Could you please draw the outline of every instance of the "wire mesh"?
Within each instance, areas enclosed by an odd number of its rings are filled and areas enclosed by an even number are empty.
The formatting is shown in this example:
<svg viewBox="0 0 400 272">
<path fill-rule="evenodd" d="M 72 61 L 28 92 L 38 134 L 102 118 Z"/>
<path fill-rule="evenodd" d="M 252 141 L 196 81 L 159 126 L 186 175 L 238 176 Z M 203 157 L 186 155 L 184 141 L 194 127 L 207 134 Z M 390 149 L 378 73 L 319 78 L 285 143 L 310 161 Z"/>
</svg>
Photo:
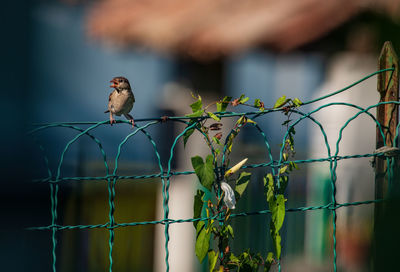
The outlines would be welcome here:
<svg viewBox="0 0 400 272">
<path fill-rule="evenodd" d="M 47 176 L 34 181 L 39 182 L 45 182 L 49 184 L 51 197 L 51 225 L 29 228 L 33 230 L 47 230 L 52 232 L 52 270 L 55 272 L 57 267 L 57 238 L 56 233 L 63 230 L 74 229 L 88 229 L 103 228 L 109 230 L 109 272 L 113 270 L 113 250 L 115 234 L 115 229 L 122 227 L 131 227 L 143 225 L 152 225 L 159 224 L 164 225 L 165 247 L 165 257 L 166 271 L 169 271 L 169 243 L 170 239 L 169 228 L 171 224 L 211 220 L 225 220 L 219 214 L 210 217 L 175 219 L 169 217 L 169 205 L 171 177 L 179 175 L 193 175 L 195 171 L 172 172 L 171 164 L 176 152 L 176 147 L 179 141 L 186 132 L 192 128 L 197 129 L 197 124 L 208 117 L 193 118 L 172 116 L 168 118 L 168 122 L 178 122 L 186 124 L 186 128 L 176 136 L 171 147 L 167 167 L 163 167 L 156 143 L 146 129 L 164 122 L 166 118 L 148 118 L 135 120 L 135 130 L 127 135 L 119 145 L 115 160 L 115 166 L 112 173 L 107 162 L 107 156 L 100 140 L 92 134 L 99 127 L 109 125 L 109 121 L 93 122 L 65 122 L 45 124 L 36 124 L 36 128 L 28 133 L 34 138 L 39 131 L 60 127 L 73 130 L 77 133 L 65 146 L 61 154 L 55 174 L 51 171 L 48 159 L 44 153 L 44 147 L 38 143 L 39 147 L 43 152 L 44 160 L 47 166 Z M 292 160 L 297 164 L 309 164 L 321 162 L 329 162 L 331 190 L 331 201 L 325 205 L 290 208 L 286 208 L 286 212 L 300 212 L 324 209 L 328 210 L 332 213 L 333 271 L 337 271 L 336 233 L 337 209 L 346 207 L 370 204 L 384 201 L 384 199 L 376 199 L 358 202 L 338 203 L 336 199 L 336 172 L 338 161 L 342 160 L 375 157 L 383 157 L 392 168 L 388 168 L 388 180 L 390 185 L 393 179 L 393 158 L 386 157 L 384 152 L 378 153 L 357 154 L 344 156 L 339 156 L 339 146 L 342 139 L 343 130 L 354 120 L 361 115 L 366 115 L 375 122 L 385 142 L 385 137 L 381 125 L 370 111 L 384 104 L 400 104 L 398 101 L 382 102 L 363 108 L 354 104 L 339 102 L 326 104 L 308 112 L 304 112 L 299 109 L 289 109 L 299 117 L 292 121 L 285 134 L 282 141 L 282 147 L 279 154 L 279 159 L 273 158 L 267 135 L 256 123 L 251 123 L 262 136 L 268 152 L 265 163 L 244 165 L 243 169 L 270 167 L 274 173 L 290 162 L 283 159 L 283 151 L 290 129 L 304 120 L 308 120 L 318 127 L 324 140 L 328 156 L 315 159 Z M 59 187 L 60 183 L 71 181 L 86 181 L 84 180 L 106 181 L 108 186 L 108 203 L 109 207 L 108 222 L 94 225 L 62 225 L 58 223 L 58 209 Z M 114 216 L 115 212 L 116 184 L 119 180 L 130 179 L 136 180 L 158 178 L 162 185 L 163 211 L 163 219 L 154 221 L 133 222 L 117 223 Z M 83 136 L 87 136 L 96 143 L 101 153 L 106 174 L 102 176 L 62 176 L 61 171 L 64 161 L 65 155 L 73 144 Z M 151 144 L 155 154 L 159 171 L 146 175 L 134 175 L 124 176 L 118 174 L 119 162 L 121 151 L 129 139 L 139 133 L 143 133 Z M 339 132 L 339 137 L 335 144 L 337 150 L 333 155 L 323 125 L 312 116 L 320 110 L 336 105 L 340 105 L 357 109 L 356 113 L 344 123 Z M 247 112 L 215 112 L 219 118 L 233 118 L 243 116 L 249 117 L 253 120 L 282 109 L 271 109 L 271 110 Z M 377 74 L 387 72 L 394 72 L 394 67 L 374 72 L 340 90 L 333 92 L 328 95 L 302 103 L 305 105 L 313 103 L 343 92 Z M 271 213 L 268 209 L 258 211 L 237 213 L 231 214 L 231 218 L 250 216 Z M 396 133 L 393 146 L 397 146 L 400 123 L 396 128 Z M 130 125 L 129 121 L 120 120 L 116 122 Z"/>
</svg>

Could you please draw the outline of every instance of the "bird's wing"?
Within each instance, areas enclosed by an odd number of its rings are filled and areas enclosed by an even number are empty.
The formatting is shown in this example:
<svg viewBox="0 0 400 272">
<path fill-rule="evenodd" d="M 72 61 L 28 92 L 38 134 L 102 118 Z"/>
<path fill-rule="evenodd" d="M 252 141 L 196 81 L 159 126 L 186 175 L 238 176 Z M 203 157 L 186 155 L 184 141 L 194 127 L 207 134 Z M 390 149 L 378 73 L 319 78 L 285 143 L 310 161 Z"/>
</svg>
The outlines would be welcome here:
<svg viewBox="0 0 400 272">
<path fill-rule="evenodd" d="M 115 90 L 109 94 L 108 103 L 108 108 L 105 112 L 105 113 L 109 112 L 112 104 L 111 99 L 112 101 L 112 97 L 115 91 Z"/>
</svg>

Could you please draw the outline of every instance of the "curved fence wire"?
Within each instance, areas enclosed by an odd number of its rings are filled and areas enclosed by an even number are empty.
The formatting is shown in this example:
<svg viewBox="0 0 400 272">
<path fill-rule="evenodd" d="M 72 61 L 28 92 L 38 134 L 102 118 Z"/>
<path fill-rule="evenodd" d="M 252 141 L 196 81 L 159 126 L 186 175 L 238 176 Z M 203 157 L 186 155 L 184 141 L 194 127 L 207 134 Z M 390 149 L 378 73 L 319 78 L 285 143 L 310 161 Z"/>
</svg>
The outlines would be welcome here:
<svg viewBox="0 0 400 272">
<path fill-rule="evenodd" d="M 115 228 L 160 224 L 164 225 L 165 245 L 165 256 L 166 270 L 169 271 L 169 228 L 171 224 L 192 222 L 211 219 L 222 220 L 218 214 L 212 217 L 174 219 L 169 217 L 169 201 L 170 197 L 169 190 L 172 177 L 179 175 L 193 175 L 195 171 L 174 172 L 171 167 L 171 163 L 174 157 L 177 145 L 185 132 L 193 128 L 206 117 L 195 118 L 170 116 L 167 121 L 187 124 L 186 128 L 176 136 L 171 147 L 167 167 L 163 167 L 157 145 L 146 129 L 164 122 L 165 118 L 156 118 L 136 119 L 135 130 L 129 133 L 119 145 L 117 154 L 115 158 L 115 166 L 112 171 L 107 162 L 107 156 L 100 140 L 95 137 L 95 130 L 102 126 L 109 125 L 109 121 L 93 122 L 65 122 L 34 125 L 37 127 L 28 133 L 34 137 L 40 131 L 60 127 L 76 131 L 76 135 L 66 144 L 60 156 L 55 174 L 50 170 L 48 158 L 44 154 L 44 160 L 47 166 L 47 176 L 34 181 L 49 183 L 51 196 L 51 225 L 29 228 L 33 230 L 47 230 L 52 232 L 52 270 L 56 271 L 57 256 L 56 252 L 57 242 L 56 232 L 71 229 L 88 229 L 101 228 L 109 230 L 109 272 L 113 267 L 113 251 L 115 232 Z M 388 104 L 400 105 L 398 101 L 376 103 L 365 108 L 350 103 L 336 102 L 323 105 L 309 112 L 302 112 L 302 108 L 290 109 L 298 117 L 292 121 L 282 140 L 282 146 L 278 159 L 273 157 L 267 135 L 256 123 L 252 124 L 263 138 L 267 151 L 266 159 L 264 163 L 246 165 L 241 168 L 251 168 L 270 167 L 274 173 L 282 166 L 290 162 L 283 159 L 283 150 L 289 130 L 305 120 L 312 122 L 320 131 L 324 141 L 328 156 L 315 159 L 293 160 L 297 164 L 307 164 L 321 162 L 329 162 L 331 190 L 331 201 L 326 205 L 290 208 L 286 208 L 286 212 L 300 212 L 324 209 L 329 210 L 332 214 L 333 264 L 333 270 L 336 271 L 336 224 L 337 218 L 336 209 L 354 206 L 365 205 L 383 201 L 383 199 L 376 199 L 360 202 L 338 203 L 336 199 L 336 169 L 340 160 L 374 157 L 384 157 L 392 167 L 388 169 L 389 185 L 393 179 L 393 166 L 392 159 L 385 156 L 385 152 L 339 156 L 339 149 L 343 131 L 351 122 L 361 115 L 366 115 L 376 124 L 385 142 L 385 136 L 381 125 L 370 111 L 381 105 Z M 98 225 L 59 225 L 58 207 L 59 183 L 86 180 L 106 181 L 108 185 L 108 202 L 109 206 L 108 221 Z M 163 212 L 163 219 L 154 221 L 117 223 L 114 216 L 115 212 L 115 200 L 116 196 L 115 187 L 118 180 L 129 179 L 136 179 L 158 178 L 162 182 Z M 96 143 L 102 156 L 106 175 L 100 176 L 63 176 L 61 172 L 64 161 L 65 155 L 73 144 L 82 136 L 87 136 Z M 129 139 L 139 133 L 143 133 L 151 144 L 155 154 L 159 170 L 151 174 L 123 176 L 118 174 L 119 161 L 122 150 Z M 314 114 L 322 109 L 336 105 L 340 105 L 357 109 L 356 113 L 344 123 L 339 132 L 339 137 L 335 144 L 336 151 L 333 155 L 327 139 L 327 135 L 322 124 L 313 118 Z M 235 118 L 245 115 L 254 120 L 281 109 L 246 112 L 220 112 L 214 113 L 221 118 Z M 389 68 L 377 71 L 342 89 L 325 96 L 302 103 L 306 105 L 319 101 L 347 90 L 376 74 L 388 72 L 393 73 L 396 68 Z M 270 214 L 269 209 L 252 212 L 232 213 L 230 217 L 232 218 L 264 214 Z M 397 124 L 395 139 L 392 145 L 396 146 L 400 124 Z M 120 120 L 116 122 L 130 125 L 129 121 Z M 44 151 L 43 146 L 39 144 L 40 149 Z"/>
</svg>

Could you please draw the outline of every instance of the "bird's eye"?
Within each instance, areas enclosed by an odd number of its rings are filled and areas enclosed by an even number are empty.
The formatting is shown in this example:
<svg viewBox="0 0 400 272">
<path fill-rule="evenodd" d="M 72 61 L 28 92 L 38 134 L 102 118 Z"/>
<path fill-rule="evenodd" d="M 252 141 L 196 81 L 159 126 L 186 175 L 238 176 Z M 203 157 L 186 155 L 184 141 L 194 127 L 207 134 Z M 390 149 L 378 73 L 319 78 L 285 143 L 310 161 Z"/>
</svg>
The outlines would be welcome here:
<svg viewBox="0 0 400 272">
<path fill-rule="evenodd" d="M 124 81 L 121 79 L 119 79 L 119 82 L 122 83 Z"/>
</svg>

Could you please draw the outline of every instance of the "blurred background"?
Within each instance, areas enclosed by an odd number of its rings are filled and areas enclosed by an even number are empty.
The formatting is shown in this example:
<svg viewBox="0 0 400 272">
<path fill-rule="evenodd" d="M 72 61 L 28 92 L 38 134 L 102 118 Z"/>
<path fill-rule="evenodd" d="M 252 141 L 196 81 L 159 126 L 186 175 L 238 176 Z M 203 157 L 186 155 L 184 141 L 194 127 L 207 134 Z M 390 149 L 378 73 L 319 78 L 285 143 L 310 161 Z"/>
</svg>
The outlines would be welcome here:
<svg viewBox="0 0 400 272">
<path fill-rule="evenodd" d="M 104 113 L 110 91 L 109 80 L 116 76 L 126 76 L 132 84 L 136 99 L 132 114 L 136 119 L 169 115 L 183 115 L 190 112 L 191 92 L 200 94 L 205 101 L 212 102 L 226 95 L 237 97 L 244 93 L 252 100 L 260 98 L 268 108 L 282 95 L 306 101 L 339 89 L 377 70 L 377 60 L 384 41 L 391 40 L 396 51 L 400 52 L 400 0 L 319 1 L 315 0 L 252 1 L 110 0 L 19 0 L 2 2 L 2 77 L 3 81 L 1 151 L 2 178 L 1 205 L 4 209 L 1 227 L 1 254 L 4 271 L 51 271 L 51 233 L 47 231 L 23 231 L 26 227 L 51 225 L 49 184 L 30 181 L 48 176 L 38 142 L 44 146 L 54 175 L 62 151 L 66 143 L 76 135 L 76 131 L 63 128 L 50 129 L 36 134 L 36 141 L 26 135 L 34 123 L 90 121 L 106 120 L 109 116 Z M 332 224 L 330 211 L 319 210 L 287 215 L 283 232 L 283 271 L 332 271 Z M 141 226 L 116 230 L 114 271 L 164 271 L 164 226 Z M 340 271 L 370 271 L 373 206 L 347 208 L 338 210 L 338 264 Z M 58 212 L 60 225 L 102 224 L 108 221 L 108 192 L 106 183 L 94 181 L 77 182 L 71 181 L 60 185 Z M 92 230 L 70 230 L 58 232 L 57 263 L 59 271 L 105 271 L 108 266 L 108 232 L 102 229 Z M 116 206 L 116 222 L 126 222 L 157 220 L 163 218 L 160 180 L 154 179 L 143 182 L 119 181 L 117 185 Z M 292 178 L 288 190 L 288 208 L 330 203 L 330 173 L 328 164 L 319 163 L 311 165 L 302 165 Z M 374 175 L 368 159 L 339 161 L 337 198 L 340 203 L 374 199 Z M 106 174 L 100 152 L 92 140 L 81 137 L 67 153 L 61 176 L 101 176 Z M 195 232 L 192 224 L 176 224 L 171 226 L 170 259 L 171 271 L 205 271 L 205 266 L 199 265 L 194 253 Z M 270 247 L 267 216 L 239 217 L 232 222 L 238 233 L 232 248 L 235 253 L 248 249 L 266 254 Z M 125 175 L 156 173 L 155 155 L 145 135 L 137 135 L 130 140 L 122 153 L 118 174 Z M 358 118 L 345 131 L 339 155 L 372 153 L 375 147 L 375 125 L 369 118 Z M 198 185 L 195 176 L 173 178 L 171 188 L 171 218 L 192 218 L 193 193 Z M 303 121 L 296 129 L 296 159 L 318 158 L 328 156 L 318 127 Z M 246 128 L 242 132 L 231 159 L 232 163 L 248 156 L 250 164 L 267 161 L 261 136 L 254 129 Z M 365 106 L 378 103 L 375 77 L 347 92 L 301 109 L 308 111 L 328 102 L 339 101 Z M 325 127 L 333 155 L 340 127 L 356 112 L 339 106 L 319 111 L 316 117 Z M 260 189 L 265 169 L 254 170 L 250 187 L 238 205 L 237 212 L 264 210 L 267 206 Z M 118 145 L 131 130 L 128 126 L 99 127 L 93 134 L 102 141 L 111 170 Z M 173 139 L 184 128 L 174 123 L 166 123 L 149 128 L 159 148 L 162 162 L 165 167 Z M 191 170 L 190 156 L 207 153 L 200 136 L 193 136 L 185 150 L 180 143 L 173 161 L 173 171 Z M 258 119 L 276 156 L 285 131 L 281 124 L 284 119 L 279 113 Z M 232 120 L 224 123 L 225 130 L 232 124 Z"/>
</svg>

